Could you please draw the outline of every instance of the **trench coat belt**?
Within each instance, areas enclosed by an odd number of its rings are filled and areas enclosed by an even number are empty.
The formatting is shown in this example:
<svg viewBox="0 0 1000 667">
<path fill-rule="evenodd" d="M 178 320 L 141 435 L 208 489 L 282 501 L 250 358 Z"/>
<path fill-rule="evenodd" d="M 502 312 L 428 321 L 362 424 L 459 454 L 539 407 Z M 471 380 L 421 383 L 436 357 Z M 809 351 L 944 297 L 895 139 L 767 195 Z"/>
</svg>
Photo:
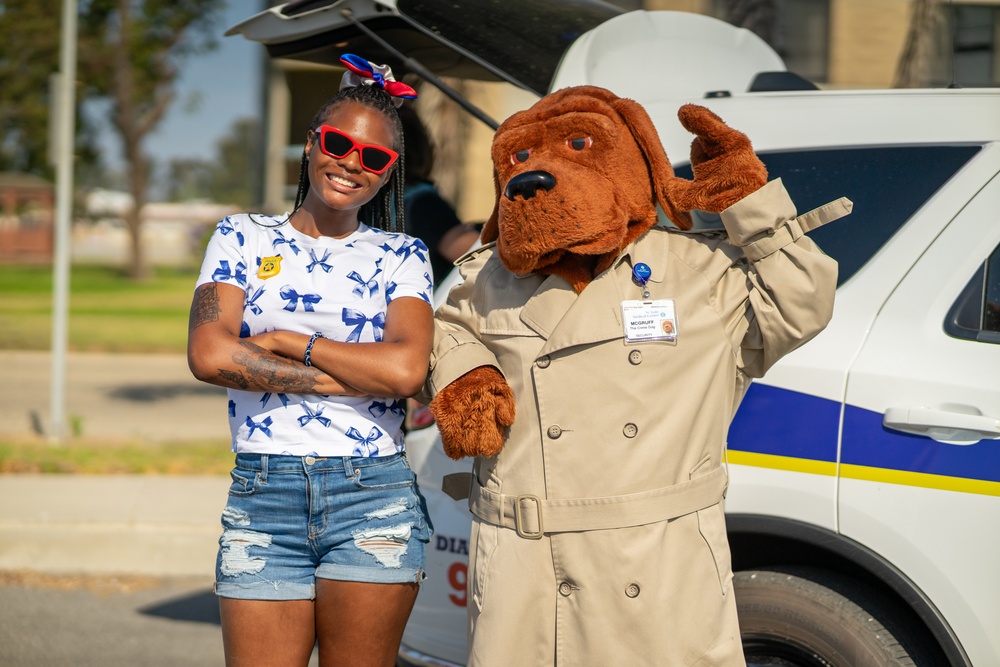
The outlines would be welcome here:
<svg viewBox="0 0 1000 667">
<path fill-rule="evenodd" d="M 569 532 L 629 527 L 669 520 L 715 505 L 723 499 L 728 483 L 726 468 L 720 466 L 709 473 L 686 482 L 639 493 L 597 498 L 543 499 L 531 494 L 511 495 L 493 492 L 483 487 L 473 477 L 469 499 L 470 510 L 480 519 L 491 524 L 513 529 L 523 538 L 538 539 L 545 533 Z"/>
</svg>

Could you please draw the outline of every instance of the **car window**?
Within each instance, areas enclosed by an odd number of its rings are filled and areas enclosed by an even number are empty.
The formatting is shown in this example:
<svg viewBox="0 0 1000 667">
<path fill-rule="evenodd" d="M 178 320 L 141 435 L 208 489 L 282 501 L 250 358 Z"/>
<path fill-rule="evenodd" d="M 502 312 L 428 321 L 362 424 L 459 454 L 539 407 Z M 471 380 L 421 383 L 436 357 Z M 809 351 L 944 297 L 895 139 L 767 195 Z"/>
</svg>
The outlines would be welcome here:
<svg viewBox="0 0 1000 667">
<path fill-rule="evenodd" d="M 854 203 L 853 214 L 808 233 L 824 251 L 839 262 L 838 286 L 851 278 L 938 189 L 981 149 L 978 145 L 933 145 L 929 146 L 893 146 L 781 152 L 762 152 L 758 155 L 767 166 L 770 179 L 781 177 L 799 212 L 803 213 L 841 197 L 847 197 Z M 678 176 L 691 179 L 690 165 L 676 168 Z"/>
<path fill-rule="evenodd" d="M 991 343 L 1000 344 L 1000 247 L 997 247 L 980 267 L 960 295 L 950 310 L 945 322 L 945 331 L 953 337 Z"/>
</svg>

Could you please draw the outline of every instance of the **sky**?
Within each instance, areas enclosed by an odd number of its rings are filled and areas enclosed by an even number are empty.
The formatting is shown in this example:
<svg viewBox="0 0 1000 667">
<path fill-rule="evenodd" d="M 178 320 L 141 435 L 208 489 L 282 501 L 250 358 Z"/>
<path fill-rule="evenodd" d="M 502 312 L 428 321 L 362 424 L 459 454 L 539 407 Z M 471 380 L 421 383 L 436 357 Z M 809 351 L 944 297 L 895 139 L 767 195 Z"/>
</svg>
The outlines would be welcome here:
<svg viewBox="0 0 1000 667">
<path fill-rule="evenodd" d="M 227 134 L 234 120 L 247 116 L 260 117 L 262 112 L 261 101 L 261 62 L 267 52 L 263 46 L 240 35 L 225 37 L 224 32 L 242 20 L 258 12 L 264 3 L 259 0 L 226 0 L 221 19 L 217 23 L 217 49 L 206 54 L 191 56 L 182 62 L 180 76 L 175 88 L 175 100 L 156 129 L 145 141 L 145 150 L 160 166 L 180 157 L 212 159 L 216 156 L 215 143 Z M 120 143 L 107 123 L 99 120 L 102 110 L 101 105 L 95 103 L 88 111 L 89 116 L 96 119 L 101 138 L 99 143 L 105 150 L 104 162 L 113 170 L 120 170 L 122 166 Z"/>
</svg>

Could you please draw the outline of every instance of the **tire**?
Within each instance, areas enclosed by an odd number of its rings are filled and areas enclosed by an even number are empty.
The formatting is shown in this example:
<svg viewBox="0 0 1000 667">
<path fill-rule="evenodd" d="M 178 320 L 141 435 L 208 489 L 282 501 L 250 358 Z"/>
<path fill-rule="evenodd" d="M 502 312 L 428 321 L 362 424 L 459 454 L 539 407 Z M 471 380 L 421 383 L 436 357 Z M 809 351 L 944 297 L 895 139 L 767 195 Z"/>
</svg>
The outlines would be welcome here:
<svg viewBox="0 0 1000 667">
<path fill-rule="evenodd" d="M 734 586 L 742 640 L 748 667 L 925 667 L 941 663 L 929 657 L 932 653 L 924 644 L 917 628 L 903 624 L 900 611 L 859 582 L 835 573 L 813 568 L 782 568 L 770 570 L 741 571 L 734 575 Z"/>
</svg>

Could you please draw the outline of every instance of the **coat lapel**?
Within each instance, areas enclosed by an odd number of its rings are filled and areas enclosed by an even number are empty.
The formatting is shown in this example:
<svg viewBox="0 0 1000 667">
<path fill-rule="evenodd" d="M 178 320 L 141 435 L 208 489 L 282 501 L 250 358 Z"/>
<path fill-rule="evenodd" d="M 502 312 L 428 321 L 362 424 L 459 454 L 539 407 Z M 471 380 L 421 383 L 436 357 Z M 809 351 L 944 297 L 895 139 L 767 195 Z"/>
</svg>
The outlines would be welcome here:
<svg viewBox="0 0 1000 667">
<path fill-rule="evenodd" d="M 619 281 L 621 271 L 628 271 L 628 267 L 621 262 L 616 262 L 616 266 L 609 269 L 592 281 L 575 300 L 558 323 L 540 353 L 547 354 L 572 346 L 591 344 L 610 339 L 622 337 L 623 331 L 621 320 L 621 301 L 624 297 Z"/>
<path fill-rule="evenodd" d="M 627 299 L 642 299 L 641 289 L 632 281 L 632 267 L 634 263 L 643 262 L 649 265 L 652 272 L 650 282 L 661 282 L 665 279 L 669 247 L 669 232 L 655 227 L 627 247 L 611 267 L 599 276 L 577 296 L 565 282 L 559 279 L 567 292 L 575 298 L 553 328 L 540 354 L 547 354 L 572 346 L 592 344 L 623 337 L 624 331 L 622 319 L 621 302 Z"/>
<path fill-rule="evenodd" d="M 548 338 L 566 313 L 576 300 L 577 296 L 568 282 L 559 276 L 551 275 L 546 278 L 526 303 L 520 314 L 520 318 L 523 323 L 544 338 Z"/>
</svg>

